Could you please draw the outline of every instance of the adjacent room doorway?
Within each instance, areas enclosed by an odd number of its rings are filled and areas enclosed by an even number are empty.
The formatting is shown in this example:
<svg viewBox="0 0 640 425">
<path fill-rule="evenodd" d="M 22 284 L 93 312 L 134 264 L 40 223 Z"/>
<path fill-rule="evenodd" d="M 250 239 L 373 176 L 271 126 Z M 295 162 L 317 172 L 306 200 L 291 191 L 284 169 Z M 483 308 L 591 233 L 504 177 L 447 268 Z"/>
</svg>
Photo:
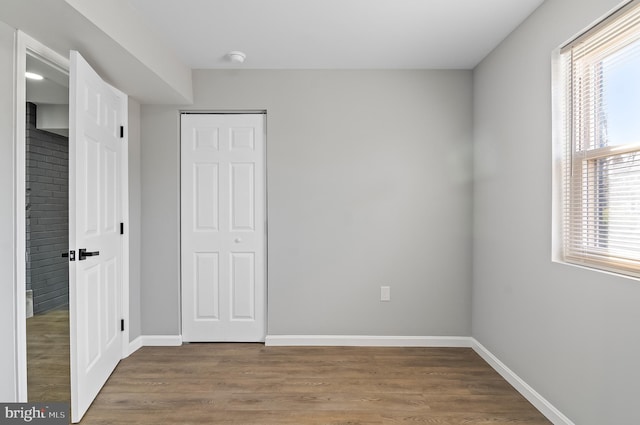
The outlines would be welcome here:
<svg viewBox="0 0 640 425">
<path fill-rule="evenodd" d="M 14 242 L 16 252 L 26 252 L 27 217 L 26 128 L 27 117 L 25 73 L 27 69 L 27 57 L 37 58 L 59 70 L 66 76 L 69 69 L 68 216 L 68 243 L 56 243 L 55 248 L 65 252 L 57 253 L 68 263 L 69 277 L 68 303 L 69 309 L 69 355 L 72 422 L 78 422 L 120 359 L 129 354 L 127 321 L 129 308 L 128 301 L 129 244 L 128 233 L 123 233 L 128 216 L 127 96 L 103 81 L 77 52 L 71 52 L 71 61 L 18 30 L 17 44 L 15 114 L 16 190 L 16 238 Z M 16 255 L 16 338 L 17 399 L 24 402 L 28 399 L 26 318 L 27 314 L 27 255 Z M 37 150 L 43 163 L 57 161 L 55 156 Z M 54 226 L 41 229 L 45 235 L 53 233 Z M 63 178 L 50 184 L 63 185 Z M 31 254 L 37 245 L 30 244 Z M 63 202 L 51 202 L 62 207 Z"/>
<path fill-rule="evenodd" d="M 60 255 L 68 250 L 68 213 L 69 79 L 68 71 L 37 56 L 32 51 L 27 51 L 26 62 L 26 102 L 25 144 L 26 172 L 25 191 L 26 239 L 26 307 L 28 402 L 70 402 L 69 317 L 69 294 L 68 261 Z"/>
</svg>

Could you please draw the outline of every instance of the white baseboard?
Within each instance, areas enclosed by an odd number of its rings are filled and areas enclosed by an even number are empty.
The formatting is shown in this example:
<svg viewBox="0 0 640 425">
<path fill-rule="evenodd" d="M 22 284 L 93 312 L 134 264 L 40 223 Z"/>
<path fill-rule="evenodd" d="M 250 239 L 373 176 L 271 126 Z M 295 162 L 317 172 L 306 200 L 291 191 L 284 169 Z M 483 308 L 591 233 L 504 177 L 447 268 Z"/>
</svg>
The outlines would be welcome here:
<svg viewBox="0 0 640 425">
<path fill-rule="evenodd" d="M 143 346 L 143 337 L 141 335 L 134 339 L 134 340 L 129 342 L 129 351 L 127 355 L 131 355 Z"/>
<path fill-rule="evenodd" d="M 487 349 L 475 339 L 471 337 L 472 343 L 471 348 L 479 355 L 508 382 L 536 408 L 548 419 L 555 425 L 576 425 L 547 400 L 510 369 Z"/>
<path fill-rule="evenodd" d="M 471 347 L 472 342 L 472 338 L 468 337 L 415 336 L 376 336 L 344 335 L 266 335 L 265 342 L 265 346 L 364 346 L 389 347 Z"/>
<path fill-rule="evenodd" d="M 181 335 L 142 335 L 139 336 L 129 343 L 129 351 L 128 355 L 131 355 L 139 349 L 145 346 L 178 346 L 182 345 L 182 339 Z"/>
<path fill-rule="evenodd" d="M 142 341 L 142 346 L 178 346 L 182 345 L 182 339 L 181 335 L 141 335 Z"/>
</svg>

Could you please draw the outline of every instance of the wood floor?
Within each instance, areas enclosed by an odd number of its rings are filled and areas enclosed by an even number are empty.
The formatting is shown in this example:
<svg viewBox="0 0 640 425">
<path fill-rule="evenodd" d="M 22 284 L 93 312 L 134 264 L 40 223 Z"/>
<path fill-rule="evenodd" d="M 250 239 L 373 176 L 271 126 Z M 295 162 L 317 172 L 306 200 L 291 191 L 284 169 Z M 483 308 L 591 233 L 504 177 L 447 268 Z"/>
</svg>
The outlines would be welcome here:
<svg viewBox="0 0 640 425">
<path fill-rule="evenodd" d="M 237 424 L 241 425 L 366 424 L 428 424 L 437 425 L 480 424 L 484 425 L 515 424 L 546 424 L 550 423 L 476 354 L 470 349 L 423 348 L 299 347 L 266 347 L 261 344 L 186 344 L 181 347 L 144 347 L 120 363 L 82 421 L 82 425 L 101 424 Z M 27 319 L 28 387 L 30 401 L 69 401 L 69 334 L 67 310 L 58 310 Z"/>
<path fill-rule="evenodd" d="M 486 425 L 509 424 L 546 424 L 550 423 L 476 354 L 470 349 L 424 348 L 287 347 L 266 347 L 260 344 L 187 344 L 180 347 L 145 347 L 121 362 L 83 419 L 82 424 L 239 424 L 247 425 L 356 424 L 481 424 Z"/>
<path fill-rule="evenodd" d="M 70 371 L 69 348 L 69 314 L 68 309 L 59 309 L 36 315 L 26 320 L 27 338 L 27 371 L 28 401 L 33 402 L 70 402 Z"/>
</svg>

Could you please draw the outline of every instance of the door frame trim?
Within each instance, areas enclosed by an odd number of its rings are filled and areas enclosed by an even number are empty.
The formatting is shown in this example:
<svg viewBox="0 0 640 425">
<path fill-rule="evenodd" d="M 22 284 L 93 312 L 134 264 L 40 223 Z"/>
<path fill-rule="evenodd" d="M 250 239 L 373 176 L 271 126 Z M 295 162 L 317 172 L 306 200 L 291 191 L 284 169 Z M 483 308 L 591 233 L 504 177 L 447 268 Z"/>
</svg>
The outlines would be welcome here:
<svg viewBox="0 0 640 425">
<path fill-rule="evenodd" d="M 69 75 L 70 60 L 18 29 L 15 40 L 15 56 L 14 133 L 14 155 L 15 165 L 14 197 L 15 203 L 14 221 L 15 285 L 14 290 L 15 350 L 16 402 L 28 402 L 27 379 L 26 310 L 26 245 L 25 241 L 26 223 L 25 203 L 26 199 L 25 187 L 26 179 L 26 88 L 25 70 L 27 53 L 34 56 Z M 122 257 L 121 302 L 122 317 L 127 325 L 122 333 L 121 359 L 129 356 L 129 259 L 129 231 L 123 235 Z M 128 225 L 129 221 L 128 148 L 128 134 L 125 134 L 124 148 L 122 152 L 122 219 Z M 122 118 L 128 130 L 128 115 Z"/>
</svg>

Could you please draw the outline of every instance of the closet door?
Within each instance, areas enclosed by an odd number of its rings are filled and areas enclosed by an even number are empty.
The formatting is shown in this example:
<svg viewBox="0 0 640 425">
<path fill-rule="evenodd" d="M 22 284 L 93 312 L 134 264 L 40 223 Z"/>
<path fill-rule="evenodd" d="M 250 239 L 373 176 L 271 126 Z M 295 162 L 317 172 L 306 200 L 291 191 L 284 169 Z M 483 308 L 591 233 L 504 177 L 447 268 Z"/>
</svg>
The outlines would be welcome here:
<svg viewBox="0 0 640 425">
<path fill-rule="evenodd" d="M 182 337 L 184 341 L 222 341 L 251 342 L 264 341 L 266 329 L 266 270 L 265 179 L 265 131 L 263 114 L 183 114 L 181 120 L 181 150 L 182 318 Z"/>
</svg>

